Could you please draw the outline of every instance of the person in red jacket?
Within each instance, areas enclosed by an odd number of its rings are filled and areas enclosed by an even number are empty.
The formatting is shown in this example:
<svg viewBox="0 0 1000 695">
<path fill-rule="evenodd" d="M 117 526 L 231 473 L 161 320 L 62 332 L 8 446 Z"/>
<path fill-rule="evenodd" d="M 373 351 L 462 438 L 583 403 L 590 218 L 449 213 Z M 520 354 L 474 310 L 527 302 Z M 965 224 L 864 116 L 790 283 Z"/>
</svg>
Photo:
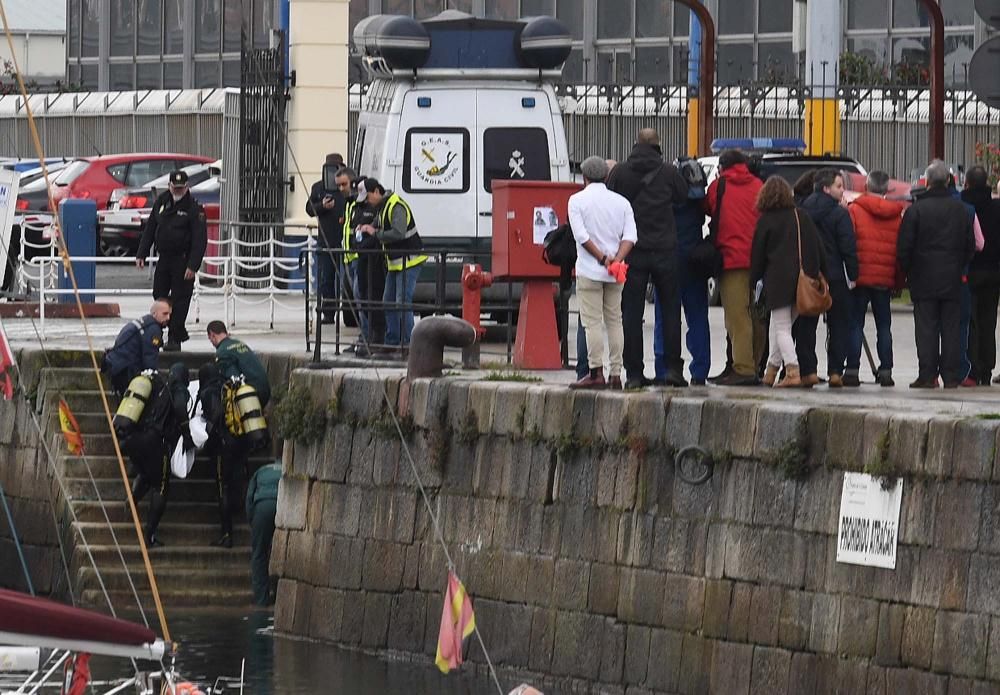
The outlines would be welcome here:
<svg viewBox="0 0 1000 695">
<path fill-rule="evenodd" d="M 886 200 L 890 177 L 883 171 L 872 171 L 867 178 L 866 193 L 852 202 L 848 208 L 856 236 L 859 273 L 855 288 L 852 292 L 853 306 L 853 321 L 849 338 L 849 349 L 843 381 L 845 387 L 860 386 L 860 366 L 864 328 L 869 304 L 875 320 L 879 363 L 877 382 L 884 387 L 895 386 L 892 378 L 893 356 L 891 325 L 890 295 L 896 285 L 897 269 L 896 254 L 897 240 L 905 206 L 901 201 Z"/>
<path fill-rule="evenodd" d="M 749 386 L 758 384 L 757 366 L 760 361 L 765 336 L 763 328 L 751 315 L 750 261 L 753 236 L 760 214 L 757 208 L 757 197 L 764 183 L 748 169 L 746 157 L 738 150 L 724 150 L 719 157 L 720 175 L 708 189 L 705 205 L 706 214 L 714 218 L 713 223 L 717 230 L 716 242 L 723 259 L 723 272 L 718 280 L 727 333 L 731 342 L 733 359 L 732 371 L 715 380 L 716 384 L 728 386 Z"/>
</svg>

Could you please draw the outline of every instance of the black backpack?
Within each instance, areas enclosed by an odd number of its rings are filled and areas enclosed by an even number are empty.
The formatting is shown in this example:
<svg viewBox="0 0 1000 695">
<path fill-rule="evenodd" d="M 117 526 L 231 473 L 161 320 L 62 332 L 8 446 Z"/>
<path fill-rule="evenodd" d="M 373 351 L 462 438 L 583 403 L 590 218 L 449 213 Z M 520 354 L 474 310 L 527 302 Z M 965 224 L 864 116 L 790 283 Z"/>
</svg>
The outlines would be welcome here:
<svg viewBox="0 0 1000 695">
<path fill-rule="evenodd" d="M 576 242 L 569 223 L 564 223 L 554 230 L 546 234 L 543 244 L 543 260 L 548 264 L 562 268 L 571 268 L 575 265 L 577 258 Z"/>
</svg>

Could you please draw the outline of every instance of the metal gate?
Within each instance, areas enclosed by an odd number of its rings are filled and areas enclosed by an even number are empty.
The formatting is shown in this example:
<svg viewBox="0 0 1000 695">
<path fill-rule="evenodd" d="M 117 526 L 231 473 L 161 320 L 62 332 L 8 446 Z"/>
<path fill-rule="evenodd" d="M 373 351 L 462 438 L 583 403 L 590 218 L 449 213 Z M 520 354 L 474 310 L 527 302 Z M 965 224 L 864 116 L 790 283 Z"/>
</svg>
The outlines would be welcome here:
<svg viewBox="0 0 1000 695">
<path fill-rule="evenodd" d="M 285 76 L 284 34 L 279 34 L 278 46 L 266 49 L 254 49 L 244 39 L 241 56 L 240 126 L 238 212 L 238 225 L 231 255 L 273 258 L 284 255 L 275 240 L 282 240 L 285 205 L 285 139 L 287 90 Z M 271 264 L 263 260 L 260 267 L 245 269 L 249 275 L 268 275 Z"/>
</svg>

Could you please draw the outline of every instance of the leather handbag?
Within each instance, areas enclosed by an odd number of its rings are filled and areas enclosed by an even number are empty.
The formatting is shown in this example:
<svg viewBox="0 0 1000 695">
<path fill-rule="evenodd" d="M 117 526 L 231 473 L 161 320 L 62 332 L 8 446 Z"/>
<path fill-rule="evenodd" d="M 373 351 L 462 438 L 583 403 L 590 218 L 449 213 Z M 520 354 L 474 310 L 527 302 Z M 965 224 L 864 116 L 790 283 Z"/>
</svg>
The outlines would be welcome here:
<svg viewBox="0 0 1000 695">
<path fill-rule="evenodd" d="M 818 316 L 828 311 L 832 307 L 833 301 L 828 282 L 820 271 L 817 278 L 813 278 L 806 274 L 803 268 L 802 259 L 801 229 L 798 210 L 794 210 L 796 222 L 798 243 L 799 276 L 797 281 L 796 300 L 796 310 L 799 316 L 813 317 Z"/>
</svg>

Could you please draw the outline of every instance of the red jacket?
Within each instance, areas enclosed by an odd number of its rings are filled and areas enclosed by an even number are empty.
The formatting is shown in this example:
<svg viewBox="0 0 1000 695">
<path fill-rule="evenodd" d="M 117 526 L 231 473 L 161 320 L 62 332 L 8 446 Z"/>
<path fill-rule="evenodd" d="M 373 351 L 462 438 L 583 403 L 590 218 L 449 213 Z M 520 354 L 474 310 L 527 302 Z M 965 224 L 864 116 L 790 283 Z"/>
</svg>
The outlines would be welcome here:
<svg viewBox="0 0 1000 695">
<path fill-rule="evenodd" d="M 720 176 L 726 180 L 726 188 L 723 196 L 720 226 L 716 243 L 723 257 L 724 270 L 748 269 L 750 265 L 751 248 L 755 229 L 760 215 L 756 206 L 758 194 L 763 185 L 759 178 L 752 174 L 745 164 L 737 164 L 722 171 Z M 709 186 L 705 202 L 705 211 L 710 217 L 715 213 L 719 178 Z"/>
<path fill-rule="evenodd" d="M 892 289 L 897 285 L 897 241 L 905 205 L 899 201 L 886 200 L 877 195 L 865 194 L 853 201 L 848 208 L 855 231 L 859 268 L 858 286 Z"/>
</svg>

